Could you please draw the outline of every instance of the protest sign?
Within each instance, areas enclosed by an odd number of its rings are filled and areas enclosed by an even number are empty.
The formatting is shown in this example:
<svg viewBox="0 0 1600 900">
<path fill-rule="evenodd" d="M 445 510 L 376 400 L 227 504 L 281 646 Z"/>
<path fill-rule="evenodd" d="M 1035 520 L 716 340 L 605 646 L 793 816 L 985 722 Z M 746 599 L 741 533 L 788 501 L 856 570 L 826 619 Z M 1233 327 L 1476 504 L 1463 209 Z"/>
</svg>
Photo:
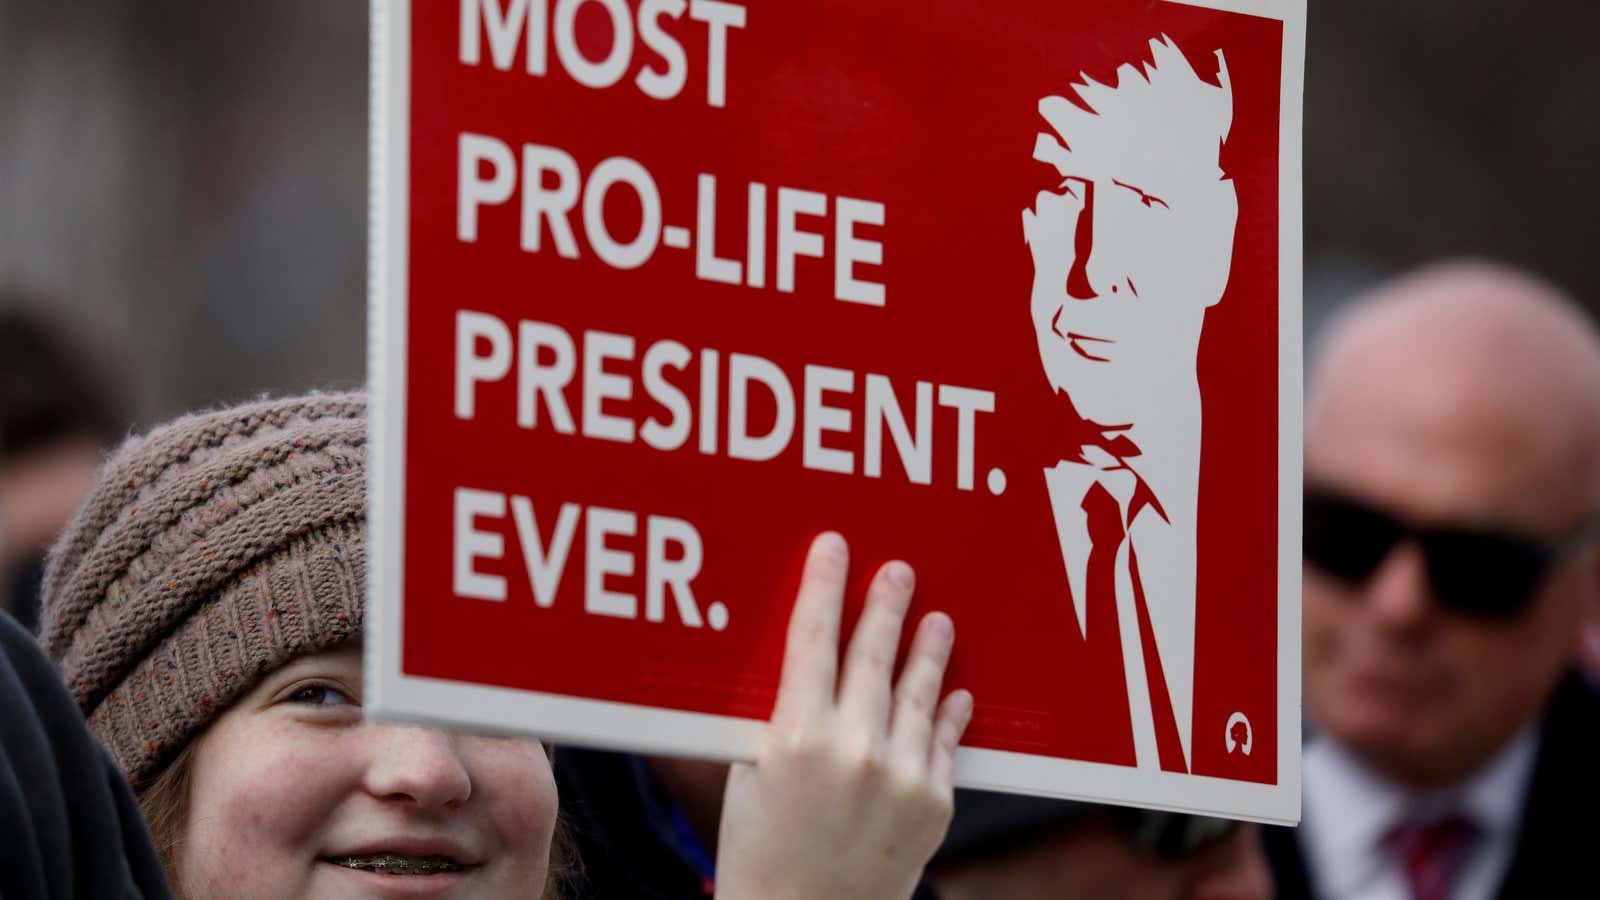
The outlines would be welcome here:
<svg viewBox="0 0 1600 900">
<path fill-rule="evenodd" d="M 749 759 L 770 709 L 803 547 L 823 528 L 844 532 L 856 559 L 854 599 L 878 562 L 904 557 L 920 576 L 915 610 L 948 610 L 959 635 L 949 685 L 971 688 L 978 704 L 957 768 L 967 785 L 1286 821 L 1298 818 L 1300 374 L 1300 127 L 1305 3 L 1262 0 L 1068 0 L 742 3 L 725 0 L 443 0 L 375 3 L 372 316 L 373 460 L 369 694 L 374 714 L 670 754 Z"/>
</svg>

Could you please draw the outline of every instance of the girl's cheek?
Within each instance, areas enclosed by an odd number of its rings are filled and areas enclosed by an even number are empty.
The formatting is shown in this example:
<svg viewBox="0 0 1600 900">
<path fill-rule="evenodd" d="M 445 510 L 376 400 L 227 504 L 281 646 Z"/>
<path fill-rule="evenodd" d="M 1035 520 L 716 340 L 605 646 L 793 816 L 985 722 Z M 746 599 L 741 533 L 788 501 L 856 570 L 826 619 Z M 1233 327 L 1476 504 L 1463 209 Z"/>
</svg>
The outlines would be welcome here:
<svg viewBox="0 0 1600 900">
<path fill-rule="evenodd" d="M 187 832 L 192 852 L 182 856 L 199 877 L 194 882 L 217 888 L 232 885 L 231 895 L 247 885 L 261 890 L 261 896 L 291 896 L 292 892 L 267 889 L 272 885 L 287 887 L 315 866 L 322 828 L 341 801 L 359 785 L 358 753 L 345 736 L 293 723 L 271 722 L 255 727 L 232 727 L 207 737 L 196 764 Z"/>
<path fill-rule="evenodd" d="M 550 836 L 553 832 L 557 808 L 557 791 L 549 760 L 543 748 L 535 742 L 511 739 L 472 737 L 462 739 L 461 748 L 469 760 L 469 769 L 476 780 L 475 791 L 483 791 L 490 800 L 498 838 L 509 847 L 516 844 L 521 852 L 542 850 L 547 855 Z"/>
</svg>

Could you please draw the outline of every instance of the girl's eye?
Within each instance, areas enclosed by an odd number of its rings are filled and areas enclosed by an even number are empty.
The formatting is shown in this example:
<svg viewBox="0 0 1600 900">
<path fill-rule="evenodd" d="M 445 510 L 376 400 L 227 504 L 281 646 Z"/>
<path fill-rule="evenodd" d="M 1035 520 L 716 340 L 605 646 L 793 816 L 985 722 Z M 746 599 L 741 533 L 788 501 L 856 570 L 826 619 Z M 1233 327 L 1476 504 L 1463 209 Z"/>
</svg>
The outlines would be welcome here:
<svg viewBox="0 0 1600 900">
<path fill-rule="evenodd" d="M 322 706 L 349 705 L 353 704 L 352 699 L 342 692 L 334 688 L 322 685 L 309 685 L 299 689 L 288 698 L 288 702 Z"/>
</svg>

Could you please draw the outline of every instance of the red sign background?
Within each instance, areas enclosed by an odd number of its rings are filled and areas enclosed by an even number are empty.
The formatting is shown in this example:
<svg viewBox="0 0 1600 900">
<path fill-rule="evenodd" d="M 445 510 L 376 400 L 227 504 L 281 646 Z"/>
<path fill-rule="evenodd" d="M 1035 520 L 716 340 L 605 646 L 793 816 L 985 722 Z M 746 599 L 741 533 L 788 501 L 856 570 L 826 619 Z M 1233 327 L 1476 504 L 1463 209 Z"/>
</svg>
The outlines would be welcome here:
<svg viewBox="0 0 1600 900">
<path fill-rule="evenodd" d="M 1208 312 L 1198 361 L 1204 404 L 1192 758 L 1193 773 L 1275 784 L 1277 773 L 1279 122 L 1283 26 L 1274 20 L 1145 0 L 994 2 L 748 3 L 748 26 L 729 33 L 726 107 L 704 102 L 705 27 L 667 22 L 691 59 L 688 87 L 674 100 L 653 100 L 633 87 L 634 72 L 661 59 L 637 46 L 626 78 L 606 91 L 579 86 L 552 57 L 547 76 L 460 64 L 458 4 L 416 2 L 412 14 L 403 671 L 408 674 L 740 717 L 765 718 L 772 705 L 786 620 L 808 538 L 827 527 L 844 532 L 856 559 L 852 616 L 869 573 L 886 558 L 906 558 L 920 575 L 914 615 L 937 607 L 953 614 L 959 638 L 948 685 L 971 688 L 979 704 L 967 745 L 1131 766 L 1134 752 L 1116 637 L 1082 638 L 1071 607 L 1042 471 L 1061 456 L 1052 440 L 1058 409 L 1040 367 L 1028 306 L 1032 271 L 1020 217 L 1051 171 L 1031 158 L 1039 98 L 1136 55 L 1152 36 L 1167 35 L 1194 57 L 1222 49 L 1234 84 L 1234 121 L 1223 162 L 1237 189 L 1239 213 L 1230 283 L 1222 302 Z M 515 377 L 479 386 L 474 420 L 454 417 L 455 314 L 462 308 L 557 324 L 578 340 L 587 328 L 633 336 L 640 352 L 657 339 L 766 357 L 786 370 L 798 393 L 807 363 L 857 371 L 856 394 L 828 401 L 854 408 L 854 430 L 824 443 L 859 454 L 855 476 L 802 468 L 799 433 L 777 459 L 755 462 L 700 454 L 694 440 L 669 453 L 516 423 Z M 581 258 L 518 249 L 518 203 L 481 207 L 476 244 L 456 239 L 457 141 L 463 132 L 563 148 L 586 174 L 604 157 L 637 158 L 659 185 L 666 224 L 694 226 L 697 173 L 718 177 L 719 255 L 743 256 L 746 182 L 755 181 L 883 202 L 887 223 L 857 230 L 883 243 L 883 265 L 857 271 L 888 287 L 883 308 L 835 301 L 832 259 L 799 259 L 794 293 L 756 289 L 697 280 L 693 252 L 660 246 L 640 269 L 617 271 L 596 258 L 577 226 Z M 607 587 L 643 596 L 644 515 L 663 514 L 690 520 L 704 538 L 705 564 L 693 587 L 702 607 L 719 600 L 731 611 L 726 631 L 682 627 L 669 606 L 665 623 L 585 614 L 581 526 L 552 607 L 535 605 L 510 517 L 478 526 L 505 534 L 505 558 L 476 566 L 509 582 L 506 603 L 455 597 L 452 587 L 453 492 L 460 486 L 531 497 L 546 539 L 563 501 L 639 512 L 641 535 L 611 545 L 638 554 L 634 578 L 611 578 Z M 918 380 L 994 391 L 996 411 L 978 416 L 975 490 L 955 487 L 956 411 L 935 405 L 933 485 L 911 484 L 889 450 L 881 479 L 860 475 L 861 372 L 887 373 L 905 405 Z M 579 16 L 580 45 L 601 58 L 613 35 L 599 5 L 586 3 Z M 638 204 L 618 189 L 606 206 L 615 233 L 625 239 L 637 229 Z M 1235 710 L 1253 723 L 1254 753 L 1227 753 L 1223 729 Z M 666 413 L 635 385 L 632 402 L 607 402 L 606 412 L 639 420 Z M 983 484 L 991 467 L 1006 472 L 1008 488 L 996 497 Z M 698 362 L 673 379 L 695 399 Z M 608 370 L 638 379 L 638 360 Z M 576 382 L 566 395 L 575 415 L 581 406 Z"/>
</svg>

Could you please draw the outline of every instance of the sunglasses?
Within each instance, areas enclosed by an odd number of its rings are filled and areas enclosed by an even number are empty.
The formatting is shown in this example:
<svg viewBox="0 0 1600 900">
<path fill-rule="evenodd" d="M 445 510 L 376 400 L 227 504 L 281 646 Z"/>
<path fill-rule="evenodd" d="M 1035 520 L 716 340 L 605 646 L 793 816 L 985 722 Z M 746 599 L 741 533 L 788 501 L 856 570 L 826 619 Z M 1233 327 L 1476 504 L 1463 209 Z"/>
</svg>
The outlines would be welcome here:
<svg viewBox="0 0 1600 900">
<path fill-rule="evenodd" d="M 1552 541 L 1507 529 L 1467 527 L 1423 527 L 1405 521 L 1334 490 L 1307 485 L 1304 496 L 1304 560 L 1325 573 L 1353 585 L 1365 583 L 1399 544 L 1413 541 L 1420 548 L 1435 601 L 1444 608 L 1483 619 L 1509 619 L 1527 608 L 1545 577 L 1553 568 L 1586 550 L 1600 538 L 1600 517 L 1563 540 Z"/>
</svg>

